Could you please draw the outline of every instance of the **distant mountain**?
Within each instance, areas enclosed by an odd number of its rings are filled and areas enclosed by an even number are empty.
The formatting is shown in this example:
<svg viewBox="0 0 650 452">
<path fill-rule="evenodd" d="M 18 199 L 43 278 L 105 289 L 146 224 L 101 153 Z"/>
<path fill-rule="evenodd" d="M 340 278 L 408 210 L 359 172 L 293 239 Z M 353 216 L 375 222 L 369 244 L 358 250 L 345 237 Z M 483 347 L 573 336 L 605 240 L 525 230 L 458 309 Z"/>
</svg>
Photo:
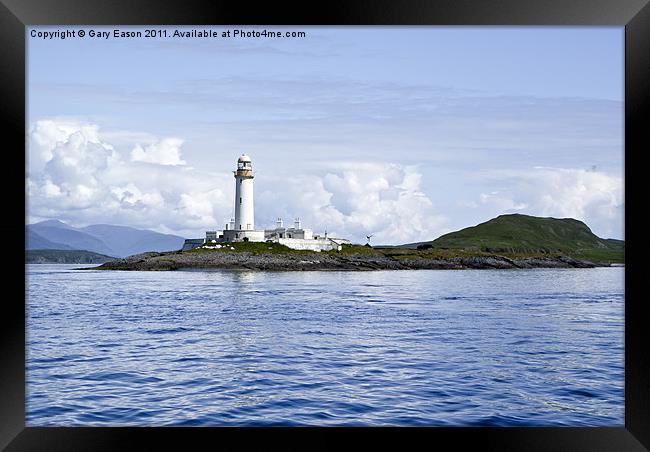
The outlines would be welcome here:
<svg viewBox="0 0 650 452">
<path fill-rule="evenodd" d="M 169 251 L 181 249 L 185 239 L 179 236 L 168 234 L 164 234 L 148 230 L 143 230 L 122 226 L 118 226 L 102 224 L 97 224 L 78 229 L 100 239 L 111 246 L 117 256 L 126 256 L 149 251 Z"/>
<path fill-rule="evenodd" d="M 58 264 L 99 264 L 114 260 L 114 258 L 109 256 L 104 255 L 88 251 L 76 250 L 41 249 L 26 250 L 26 263 L 37 264 L 53 263 Z"/>
<path fill-rule="evenodd" d="M 419 245 L 429 245 L 433 248 L 477 250 L 496 253 L 521 253 L 560 254 L 588 260 L 622 262 L 624 257 L 624 241 L 613 239 L 603 239 L 596 236 L 584 222 L 570 218 L 544 218 L 518 214 L 500 215 L 484 223 L 444 235 L 433 241 L 401 245 L 406 248 L 415 248 Z"/>
<path fill-rule="evenodd" d="M 67 249 L 92 251 L 103 254 L 110 255 L 115 255 L 115 251 L 110 246 L 100 239 L 84 232 L 68 226 L 63 223 L 60 225 L 49 222 L 46 224 L 38 223 L 27 227 L 49 241 L 66 245 Z M 34 249 L 32 244 L 29 248 Z"/>
<path fill-rule="evenodd" d="M 43 237 L 28 227 L 26 227 L 26 249 L 56 249 L 67 250 L 72 249 L 67 245 L 60 243 L 53 242 Z"/>
<path fill-rule="evenodd" d="M 34 226 L 45 227 L 56 227 L 61 228 L 74 229 L 74 228 L 59 220 L 54 219 L 52 220 L 47 220 L 34 224 Z"/>
<path fill-rule="evenodd" d="M 109 256 L 123 257 L 149 251 L 169 251 L 181 249 L 184 241 L 184 237 L 128 227 L 102 224 L 89 226 L 82 228 L 76 228 L 57 220 L 49 220 L 26 226 L 27 231 L 26 250 L 39 249 L 82 250 L 94 252 Z"/>
</svg>

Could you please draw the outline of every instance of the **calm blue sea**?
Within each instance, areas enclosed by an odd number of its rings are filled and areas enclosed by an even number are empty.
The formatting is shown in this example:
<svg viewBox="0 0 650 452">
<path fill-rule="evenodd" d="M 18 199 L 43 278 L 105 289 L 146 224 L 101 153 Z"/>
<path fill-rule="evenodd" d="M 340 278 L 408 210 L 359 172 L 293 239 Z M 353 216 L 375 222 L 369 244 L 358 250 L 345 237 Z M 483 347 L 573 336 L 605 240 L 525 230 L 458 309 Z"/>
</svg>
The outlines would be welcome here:
<svg viewBox="0 0 650 452">
<path fill-rule="evenodd" d="M 624 268 L 512 270 L 322 272 L 179 271 L 175 272 L 117 272 L 72 270 L 79 265 L 27 265 L 27 426 L 299 425 L 592 426 L 622 426 L 624 422 Z"/>
</svg>

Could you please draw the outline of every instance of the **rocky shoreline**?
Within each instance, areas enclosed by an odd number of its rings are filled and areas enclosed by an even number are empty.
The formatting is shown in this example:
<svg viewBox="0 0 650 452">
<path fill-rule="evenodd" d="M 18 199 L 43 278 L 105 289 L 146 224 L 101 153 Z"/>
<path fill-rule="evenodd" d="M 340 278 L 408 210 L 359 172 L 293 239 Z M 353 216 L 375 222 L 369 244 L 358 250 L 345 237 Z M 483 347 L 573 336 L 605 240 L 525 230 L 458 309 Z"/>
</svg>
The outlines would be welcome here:
<svg viewBox="0 0 650 452">
<path fill-rule="evenodd" d="M 87 268 L 95 270 L 119 270 L 166 271 L 184 269 L 239 269 L 277 271 L 339 270 L 352 271 L 379 270 L 438 269 L 491 269 L 544 268 L 590 268 L 610 265 L 574 259 L 569 257 L 525 257 L 514 259 L 498 255 L 453 257 L 444 259 L 420 257 L 397 259 L 380 254 L 374 255 L 318 253 L 282 254 L 255 254 L 247 252 L 234 252 L 217 251 L 196 253 L 166 252 L 149 252 L 107 262 L 97 267 Z"/>
</svg>

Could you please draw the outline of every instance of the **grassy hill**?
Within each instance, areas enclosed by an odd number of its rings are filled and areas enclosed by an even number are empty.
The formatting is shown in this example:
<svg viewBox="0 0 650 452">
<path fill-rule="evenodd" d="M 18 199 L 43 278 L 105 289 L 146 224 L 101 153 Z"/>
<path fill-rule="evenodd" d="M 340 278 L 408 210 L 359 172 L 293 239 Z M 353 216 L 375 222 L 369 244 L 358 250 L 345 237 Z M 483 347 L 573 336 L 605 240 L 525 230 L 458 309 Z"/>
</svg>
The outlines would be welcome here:
<svg viewBox="0 0 650 452">
<path fill-rule="evenodd" d="M 561 254 L 576 258 L 602 262 L 624 262 L 624 241 L 612 239 L 603 239 L 596 236 L 584 222 L 569 218 L 562 219 L 537 217 L 517 214 L 499 216 L 484 223 L 446 234 L 431 242 L 426 242 L 435 249 L 448 250 L 460 250 L 514 254 L 543 254 L 552 255 Z"/>
<path fill-rule="evenodd" d="M 56 264 L 101 264 L 115 259 L 115 258 L 105 255 L 89 251 L 81 250 L 66 250 L 46 249 L 26 250 L 26 263 L 37 264 L 53 263 Z"/>
<path fill-rule="evenodd" d="M 408 244 L 397 246 L 383 246 L 343 245 L 341 251 L 325 251 L 321 255 L 350 256 L 370 259 L 375 258 L 388 257 L 404 262 L 415 259 L 446 260 L 461 258 L 488 258 L 496 255 L 513 259 L 558 258 L 568 257 L 597 264 L 624 263 L 624 240 L 598 238 L 583 222 L 573 219 L 542 218 L 517 214 L 500 216 L 481 224 L 444 235 L 433 241 Z M 226 244 L 217 249 L 208 249 L 201 247 L 177 253 L 186 254 L 245 252 L 255 256 L 262 255 L 312 255 L 311 251 L 294 250 L 278 243 L 254 242 L 240 242 Z"/>
</svg>

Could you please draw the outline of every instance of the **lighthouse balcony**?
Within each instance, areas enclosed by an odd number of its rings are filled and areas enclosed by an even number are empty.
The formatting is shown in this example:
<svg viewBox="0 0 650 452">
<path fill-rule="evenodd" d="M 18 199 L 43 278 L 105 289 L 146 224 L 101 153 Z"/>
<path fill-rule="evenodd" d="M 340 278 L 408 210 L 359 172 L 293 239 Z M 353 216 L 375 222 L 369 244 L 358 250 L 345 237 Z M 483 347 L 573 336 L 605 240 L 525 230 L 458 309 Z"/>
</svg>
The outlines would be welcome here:
<svg viewBox="0 0 650 452">
<path fill-rule="evenodd" d="M 253 171 L 250 169 L 239 169 L 235 171 L 234 170 L 235 177 L 242 177 L 253 178 Z"/>
</svg>

